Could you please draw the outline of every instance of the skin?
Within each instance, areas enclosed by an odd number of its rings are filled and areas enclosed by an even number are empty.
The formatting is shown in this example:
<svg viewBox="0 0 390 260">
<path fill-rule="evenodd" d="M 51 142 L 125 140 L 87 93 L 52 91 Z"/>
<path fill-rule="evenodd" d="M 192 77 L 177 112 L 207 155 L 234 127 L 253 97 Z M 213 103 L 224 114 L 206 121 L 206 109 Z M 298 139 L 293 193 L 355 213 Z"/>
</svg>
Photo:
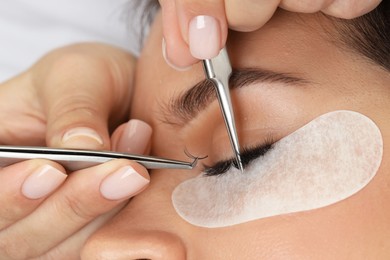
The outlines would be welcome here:
<svg viewBox="0 0 390 260">
<path fill-rule="evenodd" d="M 89 239 L 82 252 L 83 259 L 302 259 L 387 259 L 390 254 L 390 206 L 387 202 L 390 198 L 389 156 L 390 128 L 388 117 L 390 110 L 389 73 L 378 66 L 374 65 L 358 54 L 334 44 L 335 35 L 331 36 L 332 28 L 328 20 L 320 15 L 299 15 L 279 10 L 274 17 L 262 29 L 249 33 L 230 33 L 227 43 L 233 67 L 238 68 L 255 67 L 287 73 L 305 78 L 310 84 L 304 87 L 290 86 L 279 84 L 260 84 L 232 91 L 233 104 L 235 109 L 240 140 L 243 147 L 253 145 L 271 135 L 275 140 L 282 138 L 315 118 L 327 112 L 343 109 L 356 111 L 369 117 L 376 123 L 382 132 L 384 144 L 383 160 L 376 176 L 364 189 L 348 199 L 321 209 L 261 219 L 225 228 L 208 229 L 192 226 L 178 216 L 172 206 L 171 193 L 178 184 L 199 174 L 201 169 L 191 171 L 175 170 L 155 170 L 151 172 L 151 184 L 145 191 L 137 196 L 116 216 L 105 226 Z M 161 105 L 173 96 L 190 88 L 204 78 L 201 64 L 196 64 L 190 71 L 178 72 L 166 65 L 161 53 L 161 41 L 162 35 L 161 16 L 157 16 L 137 67 L 135 89 L 131 113 L 132 117 L 141 119 L 152 125 L 154 130 L 152 153 L 159 156 L 188 160 L 182 151 L 186 148 L 192 154 L 210 156 L 201 163 L 211 164 L 232 155 L 218 104 L 214 101 L 191 121 L 181 124 L 171 116 L 163 118 Z M 177 124 L 171 124 L 161 121 L 167 118 Z"/>
</svg>

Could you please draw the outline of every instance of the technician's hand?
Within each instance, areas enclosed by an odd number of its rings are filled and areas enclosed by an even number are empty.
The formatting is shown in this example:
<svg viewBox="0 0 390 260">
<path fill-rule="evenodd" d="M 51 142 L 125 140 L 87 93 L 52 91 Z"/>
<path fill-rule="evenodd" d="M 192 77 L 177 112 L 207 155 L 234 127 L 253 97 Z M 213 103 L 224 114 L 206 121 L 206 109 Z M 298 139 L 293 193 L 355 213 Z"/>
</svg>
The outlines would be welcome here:
<svg viewBox="0 0 390 260">
<path fill-rule="evenodd" d="M 263 26 L 272 16 L 277 8 L 280 7 L 290 11 L 306 13 L 312 13 L 321 11 L 329 15 L 341 18 L 354 18 L 362 15 L 374 9 L 382 0 L 263 0 L 210 0 L 206 1 L 196 0 L 159 0 L 162 8 L 163 22 L 163 31 L 164 37 L 163 46 L 164 54 L 168 64 L 179 69 L 184 69 L 201 59 L 213 58 L 225 44 L 228 32 L 228 28 L 239 31 L 247 32 L 256 30 Z"/>
<path fill-rule="evenodd" d="M 110 149 L 138 153 L 147 152 L 151 129 L 147 124 L 133 119 L 120 126 L 110 141 L 110 130 L 127 119 L 133 77 L 134 59 L 124 51 L 104 45 L 92 44 L 72 46 L 57 50 L 47 55 L 28 71 L 17 77 L 0 85 L 0 144 L 33 145 L 96 149 Z M 51 161 L 38 159 L 26 161 L 0 169 L 0 259 L 78 259 L 80 250 L 86 238 L 120 210 L 130 198 L 144 189 L 149 184 L 149 177 L 146 169 L 139 164 L 125 160 L 116 160 L 67 175 L 61 165 Z"/>
</svg>

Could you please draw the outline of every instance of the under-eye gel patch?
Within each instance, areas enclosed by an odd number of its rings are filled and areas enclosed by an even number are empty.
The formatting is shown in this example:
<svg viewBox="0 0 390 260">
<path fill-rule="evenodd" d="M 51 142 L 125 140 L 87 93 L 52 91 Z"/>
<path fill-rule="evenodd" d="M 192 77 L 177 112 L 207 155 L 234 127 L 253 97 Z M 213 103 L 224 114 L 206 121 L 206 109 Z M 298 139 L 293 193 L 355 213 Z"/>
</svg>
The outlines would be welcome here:
<svg viewBox="0 0 390 260">
<path fill-rule="evenodd" d="M 173 193 L 172 198 L 174 208 L 181 217 L 193 225 L 212 228 L 223 227 L 272 216 L 315 209 L 333 204 L 349 197 L 365 187 L 375 175 L 381 162 L 383 147 L 382 137 L 379 129 L 370 119 L 363 115 L 352 111 L 336 111 L 322 115 L 296 131 L 274 144 L 273 148 L 264 155 L 248 165 L 244 173 L 232 167 L 229 171 L 222 175 L 208 177 L 203 175 L 186 181 L 177 186 Z"/>
</svg>

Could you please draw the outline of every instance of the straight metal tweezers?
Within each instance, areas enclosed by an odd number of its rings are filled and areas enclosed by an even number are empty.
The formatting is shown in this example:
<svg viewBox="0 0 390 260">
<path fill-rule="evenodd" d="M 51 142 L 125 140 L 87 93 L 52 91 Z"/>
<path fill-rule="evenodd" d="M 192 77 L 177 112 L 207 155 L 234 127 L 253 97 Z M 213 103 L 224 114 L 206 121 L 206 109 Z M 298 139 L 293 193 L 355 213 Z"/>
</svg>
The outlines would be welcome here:
<svg viewBox="0 0 390 260">
<path fill-rule="evenodd" d="M 197 161 L 196 157 L 193 162 L 187 162 L 157 157 L 105 151 L 84 150 L 70 149 L 64 149 L 29 146 L 0 146 L 0 167 L 4 167 L 24 160 L 33 159 L 46 159 L 58 162 L 68 170 L 70 171 L 74 171 L 97 165 L 114 159 L 126 159 L 135 161 L 141 164 L 148 169 L 191 169 L 196 166 Z"/>
</svg>

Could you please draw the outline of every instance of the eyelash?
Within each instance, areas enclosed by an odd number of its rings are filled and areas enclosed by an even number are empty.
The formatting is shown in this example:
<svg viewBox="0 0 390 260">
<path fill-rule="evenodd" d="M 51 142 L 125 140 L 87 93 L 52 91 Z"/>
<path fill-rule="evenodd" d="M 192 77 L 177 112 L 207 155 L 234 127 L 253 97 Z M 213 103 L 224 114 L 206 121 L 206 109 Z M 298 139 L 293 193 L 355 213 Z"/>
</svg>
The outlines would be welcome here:
<svg viewBox="0 0 390 260">
<path fill-rule="evenodd" d="M 253 160 L 265 155 L 269 151 L 271 150 L 275 142 L 271 138 L 262 144 L 249 148 L 245 148 L 241 154 L 241 158 L 243 165 L 244 169 Z M 204 167 L 205 176 L 214 176 L 221 175 L 225 173 L 233 166 L 238 169 L 237 164 L 234 158 L 223 160 L 218 162 L 211 166 L 204 165 L 205 169 Z"/>
</svg>

